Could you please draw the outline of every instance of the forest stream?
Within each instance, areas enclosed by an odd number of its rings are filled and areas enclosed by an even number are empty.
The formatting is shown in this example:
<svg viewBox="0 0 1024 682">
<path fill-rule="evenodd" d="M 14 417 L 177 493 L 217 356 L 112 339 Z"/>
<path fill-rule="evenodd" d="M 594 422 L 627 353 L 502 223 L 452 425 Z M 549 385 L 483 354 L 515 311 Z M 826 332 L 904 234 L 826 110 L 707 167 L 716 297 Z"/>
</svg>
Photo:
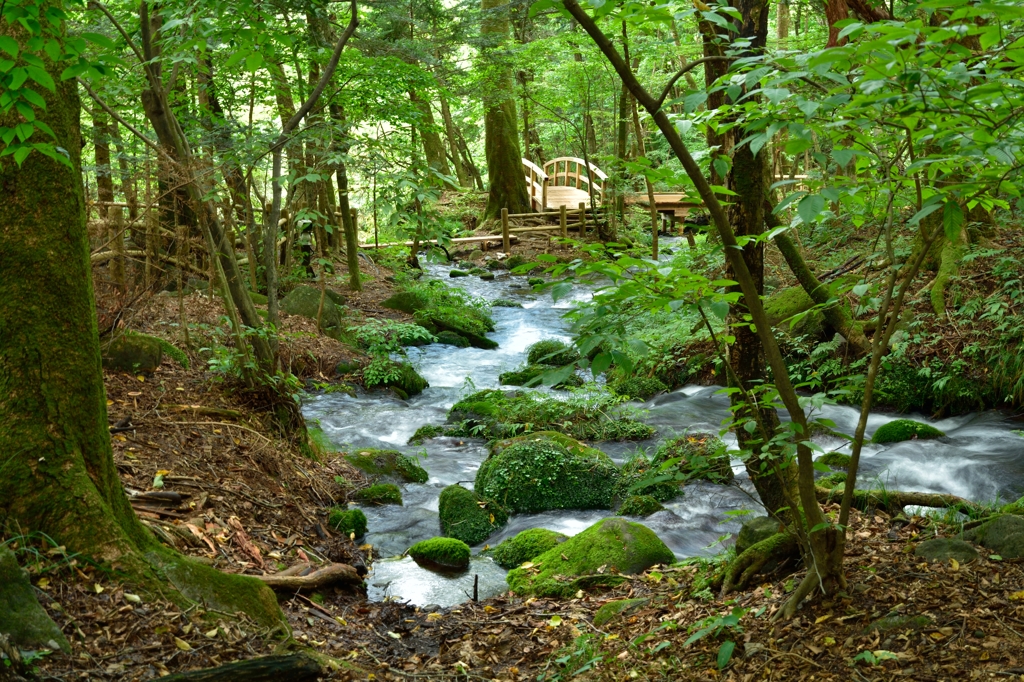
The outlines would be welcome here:
<svg viewBox="0 0 1024 682">
<path fill-rule="evenodd" d="M 455 283 L 471 294 L 490 300 L 501 298 L 521 302 L 523 308 L 493 307 L 496 331 L 489 336 L 500 344 L 494 351 L 437 344 L 409 349 L 409 360 L 431 385 L 421 394 L 404 401 L 388 393 L 361 393 L 355 398 L 342 393 L 320 395 L 308 401 L 303 410 L 308 420 L 317 420 L 335 446 L 394 449 L 418 458 L 431 477 L 425 484 L 403 483 L 404 506 L 363 506 L 370 529 L 363 541 L 373 546 L 374 563 L 367 581 L 370 599 L 396 598 L 418 606 L 452 606 L 471 598 L 476 575 L 480 600 L 505 591 L 505 571 L 485 555 L 476 556 L 465 573 L 443 574 L 426 570 L 402 554 L 414 543 L 439 535 L 438 500 L 442 488 L 459 482 L 471 488 L 477 470 L 488 454 L 484 439 L 438 437 L 416 447 L 406 443 L 423 424 L 442 424 L 451 405 L 472 391 L 499 387 L 498 375 L 523 364 L 529 345 L 546 338 L 570 340 L 564 312 L 590 296 L 590 289 L 578 284 L 570 295 L 554 303 L 549 293 L 535 293 L 524 278 L 503 273 L 490 283 L 473 277 L 449 280 L 449 264 L 425 264 L 425 276 Z M 906 415 L 937 426 L 947 437 L 934 440 L 913 440 L 881 446 L 865 442 L 857 487 L 955 494 L 974 501 L 1012 501 L 1024 495 L 1024 439 L 1012 432 L 1015 427 L 1001 412 L 989 411 L 934 421 L 919 415 Z M 742 510 L 762 511 L 740 461 L 733 459 L 736 481 L 731 485 L 689 483 L 681 496 L 665 504 L 666 510 L 642 519 L 679 558 L 716 554 L 739 528 L 744 516 L 728 514 Z M 716 394 L 721 387 L 691 385 L 643 403 L 647 422 L 658 430 L 655 438 L 644 442 L 595 444 L 620 465 L 639 447 L 652 452 L 660 441 L 691 430 L 717 432 L 728 411 L 728 397 Z M 542 527 L 572 536 L 610 514 L 605 510 L 556 510 L 537 514 L 516 515 L 486 543 L 492 547 L 526 529 Z M 848 406 L 827 406 L 820 415 L 834 421 L 838 431 L 853 434 L 859 411 Z M 850 452 L 840 438 L 825 436 L 814 439 L 826 451 Z M 903 415 L 874 413 L 869 420 L 867 438 L 883 424 Z M 735 437 L 726 435 L 725 442 L 734 447 Z M 475 555 L 486 545 L 473 547 Z"/>
</svg>

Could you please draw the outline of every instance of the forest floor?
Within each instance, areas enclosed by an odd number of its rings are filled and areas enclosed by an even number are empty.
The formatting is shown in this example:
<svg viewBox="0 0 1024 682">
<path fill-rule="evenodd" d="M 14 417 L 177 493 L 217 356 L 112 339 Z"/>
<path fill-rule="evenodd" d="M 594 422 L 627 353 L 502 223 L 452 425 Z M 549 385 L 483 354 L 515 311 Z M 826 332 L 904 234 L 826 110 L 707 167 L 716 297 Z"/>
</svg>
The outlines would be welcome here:
<svg viewBox="0 0 1024 682">
<path fill-rule="evenodd" d="M 323 588 L 307 594 L 280 594 L 280 603 L 292 631 L 289 636 L 197 606 L 183 608 L 157 594 L 136 594 L 112 572 L 33 540 L 19 549 L 42 603 L 73 645 L 71 655 L 54 653 L 33 662 L 41 679 L 141 680 L 276 653 L 311 651 L 320 656 L 330 679 L 347 680 L 588 680 L 919 680 L 1024 679 L 1024 562 L 983 558 L 971 564 L 925 564 L 912 554 L 916 542 L 944 532 L 936 520 L 854 513 L 847 541 L 847 593 L 806 606 L 790 621 L 771 620 L 803 573 L 763 577 L 763 584 L 723 598 L 697 592 L 710 567 L 701 562 L 654 569 L 615 588 L 565 601 L 504 596 L 430 613 L 395 602 L 369 602 L 363 592 L 350 586 Z M 328 508 L 342 505 L 367 481 L 336 453 L 320 448 L 316 460 L 302 455 L 295 444 L 277 433 L 259 400 L 212 375 L 193 351 L 188 369 L 169 358 L 150 376 L 107 372 L 105 377 L 115 462 L 138 515 L 160 538 L 182 552 L 227 572 L 269 574 L 303 562 L 340 561 L 364 570 L 374 551 L 328 529 Z M 219 302 L 197 294 L 156 296 L 133 308 L 132 328 L 182 344 L 181 319 L 193 323 L 195 349 L 210 341 L 222 311 Z M 290 316 L 283 321 L 283 357 L 307 385 L 318 388 L 343 384 L 333 369 L 353 352 L 316 332 L 314 322 Z M 391 293 L 386 270 L 364 263 L 370 282 L 362 294 L 348 296 L 348 305 L 365 316 L 403 316 L 378 304 Z M 598 628 L 593 614 L 609 600 L 640 599 L 633 610 Z M 516 251 L 527 254 L 548 249 L 546 237 L 523 237 Z M 732 660 L 721 671 L 716 662 L 723 642 L 736 642 Z M 168 499 L 148 497 L 159 475 Z M 709 634 L 686 644 L 703 627 Z"/>
</svg>

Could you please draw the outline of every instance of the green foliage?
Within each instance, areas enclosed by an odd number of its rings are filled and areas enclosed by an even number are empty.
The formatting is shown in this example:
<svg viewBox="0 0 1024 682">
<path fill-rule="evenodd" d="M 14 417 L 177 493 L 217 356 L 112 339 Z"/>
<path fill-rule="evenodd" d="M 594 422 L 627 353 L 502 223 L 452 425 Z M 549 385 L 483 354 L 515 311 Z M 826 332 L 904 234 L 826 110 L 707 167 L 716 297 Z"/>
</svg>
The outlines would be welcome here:
<svg viewBox="0 0 1024 682">
<path fill-rule="evenodd" d="M 455 332 L 445 330 L 437 333 L 437 343 L 454 346 L 460 348 L 465 348 L 471 345 L 469 341 L 463 336 Z"/>
<path fill-rule="evenodd" d="M 420 426 L 408 442 L 409 445 L 422 445 L 424 440 L 430 439 L 446 435 L 447 428 L 442 425 L 427 425 Z"/>
<path fill-rule="evenodd" d="M 375 484 L 361 490 L 356 495 L 357 499 L 363 503 L 375 505 L 385 505 L 392 504 L 401 506 L 403 503 L 401 491 L 397 485 L 390 483 L 385 483 L 381 484 Z"/>
<path fill-rule="evenodd" d="M 490 306 L 495 307 L 520 308 L 523 307 L 522 303 L 513 300 L 500 298 L 492 301 Z"/>
<path fill-rule="evenodd" d="M 388 356 L 394 353 L 402 353 L 404 347 L 422 345 L 436 342 L 434 335 L 419 325 L 397 322 L 393 320 L 383 320 L 371 318 L 362 326 L 350 328 L 359 347 L 366 350 L 368 354 L 375 356 Z"/>
<path fill-rule="evenodd" d="M 620 471 L 620 478 L 616 487 L 615 498 L 623 499 L 638 495 L 650 497 L 659 502 L 669 501 L 683 494 L 676 476 L 677 470 L 674 466 L 669 465 L 663 468 L 654 466 L 644 454 L 637 453 L 624 463 Z"/>
<path fill-rule="evenodd" d="M 531 365 L 541 364 L 557 366 L 562 366 L 574 363 L 580 358 L 579 352 L 571 346 L 562 341 L 555 339 L 547 339 L 535 343 L 528 348 L 527 362 Z"/>
<path fill-rule="evenodd" d="M 820 478 L 815 481 L 816 485 L 827 488 L 832 489 L 844 484 L 848 475 L 846 472 L 836 472 Z"/>
<path fill-rule="evenodd" d="M 724 443 L 714 435 L 702 433 L 691 433 L 668 440 L 660 445 L 653 459 L 653 463 L 658 466 L 669 463 L 674 463 L 682 477 L 688 480 L 705 480 L 715 483 L 727 483 L 732 481 L 734 477 L 729 456 Z"/>
<path fill-rule="evenodd" d="M 481 544 L 491 535 L 507 523 L 508 514 L 502 506 L 456 484 L 446 487 L 441 493 L 439 499 L 439 513 L 441 528 L 445 536 L 458 539 L 469 545 Z"/>
<path fill-rule="evenodd" d="M 912 439 L 928 439 L 944 437 L 944 433 L 929 425 L 909 419 L 897 419 L 880 426 L 875 432 L 871 440 L 875 443 L 881 444 L 906 441 Z"/>
<path fill-rule="evenodd" d="M 749 610 L 735 606 L 730 614 L 723 616 L 711 616 L 689 627 L 692 633 L 684 644 L 685 648 L 707 636 L 719 638 L 723 635 L 737 636 L 742 634 L 743 630 L 739 623 Z M 730 661 L 735 647 L 735 640 L 726 640 L 720 645 L 717 657 L 717 662 L 719 669 L 724 669 Z"/>
<path fill-rule="evenodd" d="M 368 388 L 381 387 L 389 387 L 400 391 L 400 396 L 404 398 L 421 393 L 429 385 L 410 364 L 403 362 L 398 362 L 384 356 L 377 356 L 362 371 L 364 385 Z"/>
<path fill-rule="evenodd" d="M 655 377 L 635 376 L 622 378 L 607 385 L 612 393 L 636 400 L 646 401 L 658 394 L 669 390 L 665 384 Z"/>
<path fill-rule="evenodd" d="M 475 435 L 489 435 L 497 437 L 506 437 L 518 434 L 549 430 L 561 432 L 580 440 L 590 441 L 641 440 L 651 437 L 654 430 L 631 415 L 638 414 L 620 406 L 621 399 L 607 394 L 588 391 L 571 391 L 567 399 L 556 399 L 536 392 L 524 391 L 505 392 L 489 389 L 474 393 L 456 403 L 449 412 L 448 424 L 464 422 L 467 429 L 480 428 Z"/>
<path fill-rule="evenodd" d="M 544 553 L 568 539 L 564 534 L 542 528 L 533 528 L 521 532 L 511 538 L 505 540 L 493 549 L 492 556 L 495 562 L 500 566 L 507 569 L 515 568 L 528 561 Z"/>
<path fill-rule="evenodd" d="M 609 509 L 619 474 L 613 462 L 602 452 L 566 438 L 556 439 L 557 434 L 541 433 L 514 438 L 486 460 L 477 473 L 475 489 L 488 498 L 496 500 L 513 513 L 533 513 L 553 509 Z"/>
<path fill-rule="evenodd" d="M 335 507 L 330 510 L 329 515 L 329 524 L 331 528 L 345 535 L 349 535 L 354 533 L 355 537 L 359 538 L 365 535 L 367 531 L 367 520 L 365 515 L 360 509 L 346 509 Z"/>
<path fill-rule="evenodd" d="M 619 515 L 626 516 L 645 517 L 660 511 L 666 510 L 665 508 L 655 497 L 648 495 L 636 495 L 626 498 L 617 511 Z"/>
<path fill-rule="evenodd" d="M 468 544 L 456 539 L 437 537 L 417 543 L 408 549 L 407 553 L 419 564 L 425 567 L 455 570 L 463 570 L 468 567 L 471 553 Z"/>
<path fill-rule="evenodd" d="M 412 459 L 395 450 L 382 450 L 369 448 L 352 452 L 345 455 L 345 459 L 358 469 L 372 476 L 393 478 L 406 482 L 425 483 L 429 477 L 426 471 Z"/>
<path fill-rule="evenodd" d="M 558 368 L 552 365 L 538 364 L 528 364 L 514 371 L 500 373 L 499 378 L 500 385 L 523 386 L 536 386 L 542 382 L 542 378 L 545 373 L 554 373 Z M 573 372 L 563 380 L 553 384 L 551 388 L 560 389 L 571 387 L 580 387 L 584 385 L 583 379 Z"/>
<path fill-rule="evenodd" d="M 551 682 L 561 682 L 578 676 L 593 670 L 605 661 L 606 655 L 601 652 L 601 638 L 598 634 L 584 633 L 575 638 L 571 645 L 567 645 L 554 654 L 551 661 L 557 666 L 556 671 L 549 677 L 543 675 L 537 679 L 549 680 Z"/>
</svg>

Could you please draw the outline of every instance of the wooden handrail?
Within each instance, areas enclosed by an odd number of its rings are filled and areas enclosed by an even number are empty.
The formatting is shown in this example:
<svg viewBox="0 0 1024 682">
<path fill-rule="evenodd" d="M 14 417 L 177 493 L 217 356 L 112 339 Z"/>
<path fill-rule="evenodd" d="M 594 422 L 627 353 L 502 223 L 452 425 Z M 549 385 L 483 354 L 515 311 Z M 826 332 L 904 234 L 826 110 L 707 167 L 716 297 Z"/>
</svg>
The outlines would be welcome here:
<svg viewBox="0 0 1024 682">
<path fill-rule="evenodd" d="M 544 168 L 549 177 L 551 186 L 571 186 L 582 190 L 581 183 L 585 183 L 597 191 L 599 195 L 603 196 L 604 182 L 608 177 L 601 169 L 576 157 L 560 157 L 546 162 Z M 581 172 L 583 168 L 587 168 L 591 175 L 585 174 Z M 597 180 L 591 180 L 592 175 Z"/>
<path fill-rule="evenodd" d="M 526 158 L 522 158 L 522 165 L 529 171 L 533 171 L 536 176 L 543 182 L 548 180 L 548 176 L 544 170 Z"/>
</svg>

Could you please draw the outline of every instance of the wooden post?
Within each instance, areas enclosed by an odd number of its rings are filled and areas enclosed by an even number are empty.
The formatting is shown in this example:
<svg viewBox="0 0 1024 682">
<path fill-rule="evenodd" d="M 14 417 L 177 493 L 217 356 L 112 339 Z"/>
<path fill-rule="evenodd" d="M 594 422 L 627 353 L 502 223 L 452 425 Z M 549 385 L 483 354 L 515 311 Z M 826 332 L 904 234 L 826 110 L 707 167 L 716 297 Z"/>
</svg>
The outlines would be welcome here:
<svg viewBox="0 0 1024 682">
<path fill-rule="evenodd" d="M 502 235 L 503 249 L 506 254 L 510 254 L 510 244 L 508 210 L 507 208 L 501 208 L 501 217 Z"/>
<path fill-rule="evenodd" d="M 585 235 L 586 231 L 586 204 L 583 202 L 579 202 L 578 206 L 579 214 L 579 233 L 581 238 Z"/>
<path fill-rule="evenodd" d="M 567 238 L 567 210 L 564 204 L 559 207 L 560 215 L 559 214 L 560 225 L 560 231 L 562 238 Z"/>
<path fill-rule="evenodd" d="M 548 203 L 547 196 L 548 198 L 548 180 L 546 177 L 543 181 L 542 190 L 542 204 L 541 211 L 546 211 Z"/>
<path fill-rule="evenodd" d="M 358 242 L 358 208 L 351 208 L 350 213 L 353 227 L 353 231 L 354 231 L 357 237 L 357 244 Z"/>
</svg>

